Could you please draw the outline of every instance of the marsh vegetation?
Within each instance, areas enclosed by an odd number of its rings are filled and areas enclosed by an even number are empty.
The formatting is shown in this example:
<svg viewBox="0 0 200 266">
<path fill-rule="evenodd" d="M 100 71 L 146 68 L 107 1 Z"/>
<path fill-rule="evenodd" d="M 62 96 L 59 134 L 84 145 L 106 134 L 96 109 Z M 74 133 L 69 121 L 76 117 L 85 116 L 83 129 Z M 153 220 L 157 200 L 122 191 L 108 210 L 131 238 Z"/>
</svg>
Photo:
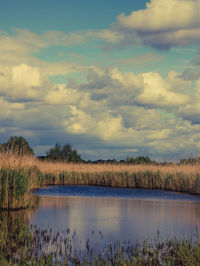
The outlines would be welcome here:
<svg viewBox="0 0 200 266">
<path fill-rule="evenodd" d="M 73 244 L 74 233 L 67 229 L 64 236 L 59 232 L 55 232 L 50 228 L 43 229 L 33 226 L 30 229 L 26 224 L 26 217 L 24 217 L 22 212 L 20 215 L 15 213 L 9 214 L 4 213 L 4 216 L 0 220 L 0 264 L 3 265 L 199 265 L 200 261 L 200 243 L 197 234 L 197 239 L 184 240 L 169 239 L 165 241 L 159 241 L 159 235 L 153 240 L 146 241 L 133 244 L 129 242 L 123 242 L 108 243 L 100 250 L 94 251 L 89 238 L 85 241 L 83 249 L 76 249 Z"/>
<path fill-rule="evenodd" d="M 198 163 L 188 164 L 145 164 L 141 165 L 129 164 L 98 164 L 70 163 L 53 161 L 42 161 L 35 158 L 31 155 L 18 155 L 8 152 L 0 153 L 0 208 L 5 211 L 0 211 L 0 265 L 26 264 L 37 265 L 69 265 L 163 265 L 198 265 L 200 262 L 200 247 L 199 238 L 187 240 L 179 240 L 172 238 L 164 241 L 152 240 L 144 242 L 132 243 L 107 243 L 104 248 L 96 253 L 90 245 L 90 240 L 86 241 L 84 250 L 77 250 L 72 246 L 73 234 L 62 235 L 53 231 L 49 228 L 44 229 L 35 227 L 30 228 L 28 221 L 23 214 L 18 211 L 12 212 L 10 210 L 22 209 L 28 206 L 33 206 L 38 205 L 30 200 L 31 191 L 48 185 L 80 185 L 133 188 L 158 189 L 190 193 L 195 194 L 200 194 L 200 167 Z"/>
<path fill-rule="evenodd" d="M 72 163 L 45 161 L 38 160 L 32 156 L 17 156 L 11 153 L 0 153 L 0 208 L 3 209 L 9 208 L 10 209 L 21 208 L 26 207 L 30 191 L 47 185 L 85 185 L 96 186 L 119 187 L 135 188 L 156 189 L 166 190 L 196 194 L 200 194 L 200 166 L 198 163 L 194 164 L 169 164 L 165 165 L 151 164 L 136 165 L 128 164 L 96 164 Z"/>
<path fill-rule="evenodd" d="M 28 219 L 24 211 L 10 212 L 6 212 L 1 213 L 0 222 L 0 264 L 3 265 L 198 265 L 200 262 L 200 244 L 198 236 L 194 239 L 186 240 L 178 240 L 171 238 L 165 241 L 159 241 L 159 234 L 152 240 L 134 243 L 128 242 L 123 242 L 106 243 L 102 249 L 94 250 L 90 243 L 91 239 L 89 238 L 85 241 L 82 249 L 78 249 L 73 245 L 75 237 L 79 238 L 67 228 L 65 232 L 56 232 L 49 228 L 41 228 L 34 226 L 28 227 Z"/>
</svg>

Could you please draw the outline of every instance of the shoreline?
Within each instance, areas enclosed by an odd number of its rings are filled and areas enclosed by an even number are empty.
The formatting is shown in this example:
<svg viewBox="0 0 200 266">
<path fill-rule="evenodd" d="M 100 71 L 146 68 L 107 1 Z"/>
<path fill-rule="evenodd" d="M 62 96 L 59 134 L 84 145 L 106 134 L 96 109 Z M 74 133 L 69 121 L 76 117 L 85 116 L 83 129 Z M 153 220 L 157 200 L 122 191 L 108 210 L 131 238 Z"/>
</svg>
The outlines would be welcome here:
<svg viewBox="0 0 200 266">
<path fill-rule="evenodd" d="M 154 165 L 150 164 L 140 165 L 116 165 L 110 164 L 102 165 L 76 164 L 56 162 L 42 162 L 32 157 L 23 157 L 5 156 L 0 158 L 0 209 L 16 209 L 27 208 L 29 201 L 29 196 L 32 191 L 47 186 L 68 185 L 91 186 L 101 187 L 122 188 L 152 189 L 182 193 L 196 196 L 200 196 L 200 165 L 194 165 Z"/>
</svg>

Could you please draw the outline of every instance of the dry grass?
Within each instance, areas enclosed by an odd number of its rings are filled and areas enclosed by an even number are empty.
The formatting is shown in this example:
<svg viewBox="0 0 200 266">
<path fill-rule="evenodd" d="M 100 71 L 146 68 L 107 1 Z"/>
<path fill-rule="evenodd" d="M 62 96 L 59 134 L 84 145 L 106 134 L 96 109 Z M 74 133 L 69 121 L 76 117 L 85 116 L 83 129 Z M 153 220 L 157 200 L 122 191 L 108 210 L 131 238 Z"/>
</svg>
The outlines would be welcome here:
<svg viewBox="0 0 200 266">
<path fill-rule="evenodd" d="M 184 165 L 180 165 L 176 163 L 172 164 L 164 165 L 157 165 L 153 164 L 143 165 L 138 165 L 116 164 L 86 164 L 82 163 L 76 164 L 71 163 L 55 162 L 42 161 L 37 159 L 37 158 L 26 156 L 17 157 L 13 155 L 9 154 L 0 154 L 0 168 L 5 167 L 14 169 L 19 168 L 28 169 L 35 166 L 44 174 L 51 173 L 57 176 L 58 175 L 63 172 L 78 172 L 88 173 L 111 172 L 124 172 L 133 173 L 149 171 L 154 173 L 159 171 L 164 174 L 166 173 L 175 175 L 178 173 L 183 173 L 190 176 L 200 174 L 200 164 L 196 164 L 190 165 L 188 164 Z"/>
<path fill-rule="evenodd" d="M 27 193 L 29 193 L 31 189 L 39 188 L 46 185 L 88 185 L 114 187 L 142 188 L 151 189 L 158 189 L 189 193 L 200 194 L 200 165 L 196 164 L 178 165 L 177 163 L 165 165 L 158 165 L 154 164 L 150 165 L 137 165 L 115 164 L 77 164 L 57 162 L 41 161 L 33 157 L 17 157 L 11 154 L 0 154 L 0 189 L 1 207 L 5 208 L 9 207 L 8 200 L 10 195 L 17 195 L 18 191 L 25 191 L 25 186 L 28 188 Z M 18 184 L 15 193 L 13 184 Z M 12 204 L 14 207 L 20 205 L 18 204 Z M 26 180 L 28 180 L 28 186 L 27 184 Z M 1 197 L 5 194 L 4 198 Z"/>
</svg>

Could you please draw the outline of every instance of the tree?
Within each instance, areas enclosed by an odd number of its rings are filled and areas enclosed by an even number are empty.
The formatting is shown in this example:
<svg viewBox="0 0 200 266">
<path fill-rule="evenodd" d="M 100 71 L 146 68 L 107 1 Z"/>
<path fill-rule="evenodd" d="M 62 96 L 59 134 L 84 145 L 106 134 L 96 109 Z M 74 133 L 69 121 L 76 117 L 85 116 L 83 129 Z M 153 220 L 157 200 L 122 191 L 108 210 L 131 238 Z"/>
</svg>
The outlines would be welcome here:
<svg viewBox="0 0 200 266">
<path fill-rule="evenodd" d="M 62 146 L 60 144 L 56 143 L 54 147 L 50 148 L 50 150 L 46 152 L 47 158 L 47 159 L 55 161 L 75 162 L 80 162 L 82 161 L 81 157 L 76 150 L 73 150 L 70 144 L 66 144 Z"/>
<path fill-rule="evenodd" d="M 185 158 L 181 159 L 180 164 L 200 164 L 200 157 L 192 158 L 194 157 L 188 157 L 190 158 Z"/>
<path fill-rule="evenodd" d="M 48 158 L 55 161 L 60 160 L 62 156 L 61 153 L 62 155 L 62 148 L 57 142 L 53 148 L 50 148 L 50 150 L 46 152 L 47 158 Z"/>
<path fill-rule="evenodd" d="M 147 157 L 143 156 L 140 156 L 135 158 L 131 157 L 127 157 L 127 160 L 126 158 L 125 163 L 130 164 L 147 164 L 152 163 L 152 162 L 149 157 L 145 156 Z"/>
<path fill-rule="evenodd" d="M 12 153 L 18 155 L 34 155 L 32 148 L 31 149 L 27 140 L 21 136 L 20 137 L 14 136 L 15 137 L 10 137 L 10 138 L 7 143 L 0 144 L 0 151 L 3 152 L 7 152 Z"/>
</svg>

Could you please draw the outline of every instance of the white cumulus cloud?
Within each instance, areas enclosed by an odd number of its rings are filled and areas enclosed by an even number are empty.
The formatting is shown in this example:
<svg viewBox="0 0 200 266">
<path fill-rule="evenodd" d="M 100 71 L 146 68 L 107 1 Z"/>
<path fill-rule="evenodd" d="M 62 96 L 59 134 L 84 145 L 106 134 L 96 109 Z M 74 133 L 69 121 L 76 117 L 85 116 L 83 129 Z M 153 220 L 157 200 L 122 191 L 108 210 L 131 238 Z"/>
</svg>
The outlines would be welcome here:
<svg viewBox="0 0 200 266">
<path fill-rule="evenodd" d="M 123 13 L 118 16 L 116 23 L 111 27 L 115 30 L 121 33 L 124 37 L 123 44 L 129 44 L 138 42 L 138 41 L 144 44 L 150 45 L 160 49 L 167 49 L 173 46 L 182 45 L 187 45 L 200 41 L 200 19 L 199 15 L 200 11 L 200 0 L 149 0 L 151 1 L 146 3 L 146 8 L 140 10 L 134 11 L 130 14 L 126 15 Z"/>
<path fill-rule="evenodd" d="M 12 68 L 12 80 L 13 86 L 20 86 L 29 88 L 30 87 L 37 87 L 41 85 L 40 74 L 40 73 L 37 67 L 32 67 L 25 64 L 21 64 Z"/>
</svg>

